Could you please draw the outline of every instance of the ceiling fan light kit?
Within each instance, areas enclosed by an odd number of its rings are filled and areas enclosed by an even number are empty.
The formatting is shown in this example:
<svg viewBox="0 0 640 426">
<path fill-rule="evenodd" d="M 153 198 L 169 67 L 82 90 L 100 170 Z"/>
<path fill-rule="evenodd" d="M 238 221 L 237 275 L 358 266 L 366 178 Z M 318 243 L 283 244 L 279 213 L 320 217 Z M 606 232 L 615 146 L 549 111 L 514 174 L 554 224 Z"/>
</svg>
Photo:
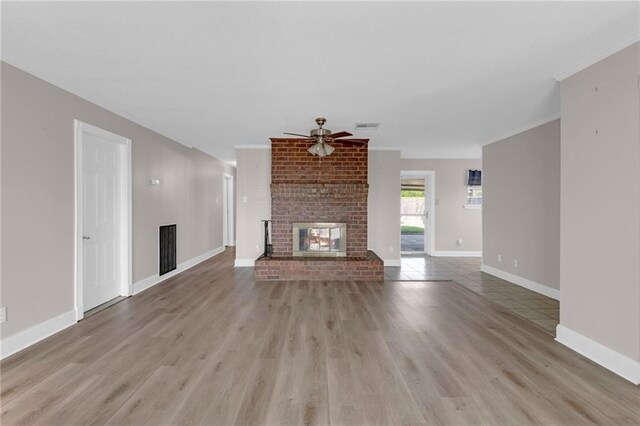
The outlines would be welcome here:
<svg viewBox="0 0 640 426">
<path fill-rule="evenodd" d="M 344 131 L 333 133 L 328 129 L 324 129 L 323 126 L 326 122 L 326 118 L 319 117 L 315 120 L 319 127 L 316 129 L 311 130 L 309 136 L 301 134 L 284 132 L 284 134 L 295 136 L 299 136 L 303 140 L 315 142 L 316 143 L 306 150 L 311 154 L 320 157 L 324 157 L 332 154 L 336 149 L 332 146 L 328 142 L 337 141 L 342 143 L 346 146 L 363 145 L 367 143 L 367 140 L 359 139 L 340 139 L 352 135 L 351 133 Z"/>
<path fill-rule="evenodd" d="M 307 151 L 313 155 L 320 157 L 331 155 L 335 149 L 335 148 L 325 143 L 319 142 L 310 147 Z"/>
</svg>

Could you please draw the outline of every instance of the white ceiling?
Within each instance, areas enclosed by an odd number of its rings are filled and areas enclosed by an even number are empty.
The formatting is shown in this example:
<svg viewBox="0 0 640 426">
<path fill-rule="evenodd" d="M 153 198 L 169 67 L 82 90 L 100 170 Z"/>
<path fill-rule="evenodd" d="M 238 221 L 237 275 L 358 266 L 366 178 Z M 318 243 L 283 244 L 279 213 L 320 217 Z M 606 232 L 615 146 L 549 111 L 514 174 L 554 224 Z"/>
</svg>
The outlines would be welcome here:
<svg viewBox="0 0 640 426">
<path fill-rule="evenodd" d="M 114 3 L 2 3 L 2 59 L 16 66 L 187 145 L 193 146 L 229 162 L 235 158 L 234 146 L 268 144 L 268 137 L 280 136 L 285 131 L 304 133 L 315 126 L 314 118 L 320 114 L 328 118 L 327 127 L 334 131 L 347 130 L 361 137 L 371 137 L 371 148 L 397 147 L 405 158 L 480 158 L 481 146 L 559 116 L 559 86 L 553 77 L 585 61 L 639 38 L 639 2 L 434 3 L 188 3 L 184 2 Z M 382 122 L 379 130 L 354 132 L 355 122 Z"/>
</svg>

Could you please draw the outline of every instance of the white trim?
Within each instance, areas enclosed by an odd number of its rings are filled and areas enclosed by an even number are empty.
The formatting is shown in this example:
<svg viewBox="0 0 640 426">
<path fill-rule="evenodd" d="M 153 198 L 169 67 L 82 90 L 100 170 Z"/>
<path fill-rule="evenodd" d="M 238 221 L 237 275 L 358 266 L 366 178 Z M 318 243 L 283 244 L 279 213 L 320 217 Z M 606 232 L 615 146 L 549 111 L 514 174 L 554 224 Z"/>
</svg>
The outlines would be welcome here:
<svg viewBox="0 0 640 426">
<path fill-rule="evenodd" d="M 538 293 L 539 293 L 556 300 L 560 300 L 559 290 L 540 283 L 535 282 L 525 278 L 518 276 L 484 264 L 481 264 L 481 271 L 505 280 Z"/>
<path fill-rule="evenodd" d="M 462 206 L 463 208 L 468 209 L 476 210 L 480 210 L 482 209 L 482 205 L 474 204 L 466 204 Z"/>
<path fill-rule="evenodd" d="M 78 120 L 74 120 L 74 148 L 75 156 L 74 187 L 74 218 L 75 224 L 74 247 L 74 304 L 75 320 L 81 320 L 84 316 L 82 270 L 83 266 L 82 251 L 83 220 L 82 205 L 83 184 L 82 175 L 83 166 L 82 161 L 83 133 L 89 133 L 123 146 L 122 171 L 122 182 L 121 195 L 123 199 L 121 212 L 123 225 L 120 238 L 122 243 L 120 265 L 121 263 L 121 283 L 120 296 L 130 296 L 133 292 L 132 279 L 133 275 L 132 246 L 132 140 L 127 138 Z"/>
<path fill-rule="evenodd" d="M 401 259 L 382 259 L 385 267 L 387 266 L 392 267 L 400 267 L 401 265 Z"/>
<path fill-rule="evenodd" d="M 255 263 L 255 259 L 246 259 L 236 258 L 234 262 L 234 267 L 254 267 Z"/>
<path fill-rule="evenodd" d="M 579 333 L 559 324 L 556 329 L 556 341 L 573 350 L 636 385 L 640 385 L 640 362 L 632 359 Z"/>
<path fill-rule="evenodd" d="M 124 162 L 126 169 L 127 180 L 125 189 L 127 192 L 127 204 L 126 208 L 127 222 L 126 220 L 127 228 L 126 233 L 128 234 L 127 243 L 127 262 L 128 264 L 126 282 L 126 294 L 122 294 L 125 296 L 129 296 L 133 295 L 133 152 L 132 154 L 133 144 L 129 138 L 125 150 L 125 156 L 127 157 Z"/>
<path fill-rule="evenodd" d="M 435 207 L 436 191 L 436 180 L 435 171 L 425 170 L 401 170 L 401 179 L 403 178 L 416 177 L 425 179 L 426 190 L 427 220 L 427 232 L 425 235 L 425 253 L 428 255 L 435 255 L 435 231 L 436 211 Z M 398 236 L 399 242 L 398 247 L 401 247 L 401 235 Z M 401 252 L 402 253 L 407 253 L 419 254 L 416 252 Z"/>
<path fill-rule="evenodd" d="M 516 130 L 510 132 L 498 138 L 493 138 L 488 142 L 484 144 L 485 146 L 493 143 L 498 142 L 511 137 L 535 128 L 551 122 L 560 118 L 560 111 L 550 116 L 526 125 L 521 127 Z"/>
<path fill-rule="evenodd" d="M 553 78 L 559 82 L 585 69 L 590 66 L 635 43 L 640 41 L 640 33 L 636 33 L 609 47 L 600 51 L 581 61 L 575 64 L 566 70 L 553 76 Z"/>
<path fill-rule="evenodd" d="M 42 322 L 15 334 L 11 335 L 6 338 L 2 339 L 0 346 L 0 358 L 3 359 L 20 351 L 58 332 L 76 323 L 76 314 L 75 310 L 71 310 Z"/>
<path fill-rule="evenodd" d="M 430 255 L 436 257 L 482 257 L 482 251 L 435 251 Z"/>
<path fill-rule="evenodd" d="M 176 269 L 161 276 L 157 274 L 152 275 L 133 284 L 133 295 L 137 295 L 145 290 L 158 284 L 208 259 L 225 251 L 225 247 L 222 246 L 204 253 L 196 257 L 181 263 L 177 265 Z"/>
</svg>

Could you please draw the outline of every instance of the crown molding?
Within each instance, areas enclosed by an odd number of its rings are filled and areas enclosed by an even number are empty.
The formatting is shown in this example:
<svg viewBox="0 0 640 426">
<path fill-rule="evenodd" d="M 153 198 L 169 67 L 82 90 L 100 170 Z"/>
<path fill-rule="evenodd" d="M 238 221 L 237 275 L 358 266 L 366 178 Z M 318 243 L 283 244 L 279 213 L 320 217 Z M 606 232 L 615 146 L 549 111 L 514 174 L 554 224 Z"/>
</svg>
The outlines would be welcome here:
<svg viewBox="0 0 640 426">
<path fill-rule="evenodd" d="M 256 144 L 250 145 L 252 144 L 248 144 L 246 145 L 234 145 L 234 148 L 237 149 L 269 149 L 272 147 L 269 145 L 260 145 Z"/>
<path fill-rule="evenodd" d="M 640 41 L 640 33 L 636 33 L 615 44 L 592 55 L 568 68 L 568 69 L 553 76 L 553 78 L 559 82 L 581 71 L 594 64 L 619 51 L 639 41 Z"/>
<path fill-rule="evenodd" d="M 555 120 L 560 119 L 560 112 L 553 114 L 553 115 L 532 123 L 530 123 L 516 130 L 502 136 L 498 138 L 493 139 L 483 145 L 486 146 L 493 143 L 498 142 L 511 137 L 543 125 Z"/>
<path fill-rule="evenodd" d="M 368 147 L 368 150 L 371 151 L 401 151 L 401 149 L 396 147 Z"/>
</svg>

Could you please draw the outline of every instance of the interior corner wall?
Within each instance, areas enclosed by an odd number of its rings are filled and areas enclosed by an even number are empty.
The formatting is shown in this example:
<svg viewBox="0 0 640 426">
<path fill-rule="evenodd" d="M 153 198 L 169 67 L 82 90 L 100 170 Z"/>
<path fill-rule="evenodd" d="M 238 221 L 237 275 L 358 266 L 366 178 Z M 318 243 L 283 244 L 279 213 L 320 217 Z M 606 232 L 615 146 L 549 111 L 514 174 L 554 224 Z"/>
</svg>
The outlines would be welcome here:
<svg viewBox="0 0 640 426">
<path fill-rule="evenodd" d="M 236 150 L 236 192 L 237 196 L 236 207 L 236 266 L 253 266 L 253 261 L 264 252 L 264 226 L 261 221 L 271 219 L 271 148 L 245 148 Z"/>
<path fill-rule="evenodd" d="M 640 361 L 640 107 L 639 84 L 640 42 L 628 47 L 561 81 L 561 213 L 560 326 L 579 334 L 636 362 Z"/>
<path fill-rule="evenodd" d="M 401 164 L 400 151 L 379 151 L 369 150 L 368 173 L 369 192 L 368 197 L 368 248 L 373 251 L 389 265 L 399 265 L 400 259 L 400 170 Z"/>
<path fill-rule="evenodd" d="M 560 267 L 560 120 L 558 119 L 483 147 L 483 268 L 487 266 L 556 290 L 559 289 Z M 514 266 L 515 258 L 518 263 Z"/>
<path fill-rule="evenodd" d="M 482 160 L 478 159 L 402 159 L 401 164 L 401 171 L 435 171 L 435 254 L 441 253 L 464 252 L 482 252 L 482 209 L 464 209 L 467 199 L 467 185 L 466 178 L 468 169 L 482 169 Z M 461 246 L 456 243 L 457 239 L 463 240 Z"/>
<path fill-rule="evenodd" d="M 158 226 L 176 222 L 178 235 L 177 260 L 179 264 L 222 247 L 222 194 L 224 173 L 234 174 L 234 168 L 202 152 L 182 145 L 3 62 L 1 66 L 2 142 L 1 174 L 2 262 L 1 290 L 2 302 L 8 309 L 8 321 L 2 325 L 1 333 L 4 338 L 74 310 L 74 181 L 75 175 L 74 118 L 132 140 L 133 258 L 133 283 L 158 274 Z M 160 180 L 160 186 L 148 185 L 151 178 Z"/>
</svg>

